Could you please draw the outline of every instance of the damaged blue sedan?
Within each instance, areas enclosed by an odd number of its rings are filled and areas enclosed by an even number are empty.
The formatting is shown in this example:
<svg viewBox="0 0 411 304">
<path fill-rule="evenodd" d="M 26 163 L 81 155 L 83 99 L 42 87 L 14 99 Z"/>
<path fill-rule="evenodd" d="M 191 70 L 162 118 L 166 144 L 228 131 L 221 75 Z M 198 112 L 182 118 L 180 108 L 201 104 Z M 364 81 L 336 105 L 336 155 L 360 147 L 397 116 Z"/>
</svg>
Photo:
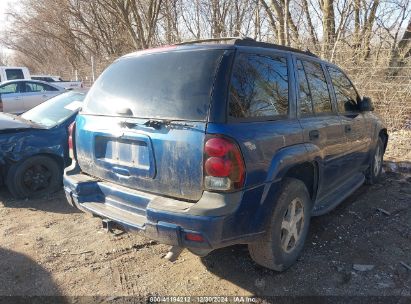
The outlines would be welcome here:
<svg viewBox="0 0 411 304">
<path fill-rule="evenodd" d="M 0 182 L 6 185 L 12 195 L 17 198 L 28 198 L 39 197 L 56 191 L 62 184 L 63 169 L 70 164 L 68 144 L 69 129 L 81 107 L 86 91 L 70 91 L 57 96 L 18 116 L 2 113 L 0 115 Z"/>
</svg>

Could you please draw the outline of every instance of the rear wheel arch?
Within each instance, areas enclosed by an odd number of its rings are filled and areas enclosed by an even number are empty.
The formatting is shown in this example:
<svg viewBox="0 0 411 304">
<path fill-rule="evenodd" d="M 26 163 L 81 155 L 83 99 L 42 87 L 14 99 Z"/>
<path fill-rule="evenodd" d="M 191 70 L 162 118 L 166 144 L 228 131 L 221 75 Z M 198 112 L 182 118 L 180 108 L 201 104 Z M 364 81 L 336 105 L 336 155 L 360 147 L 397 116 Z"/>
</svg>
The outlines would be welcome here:
<svg viewBox="0 0 411 304">
<path fill-rule="evenodd" d="M 379 130 L 379 132 L 378 137 L 381 138 L 382 141 L 384 145 L 384 153 L 387 147 L 388 141 L 388 133 L 386 128 Z"/>
<path fill-rule="evenodd" d="M 282 178 L 294 178 L 302 181 L 305 185 L 310 195 L 311 200 L 314 201 L 317 194 L 318 183 L 319 175 L 318 166 L 317 162 L 313 161 L 308 161 L 294 165 L 287 170 Z"/>
<path fill-rule="evenodd" d="M 262 195 L 261 202 L 261 206 L 256 216 L 256 218 L 264 220 L 260 223 L 262 229 L 265 230 L 269 224 L 269 218 L 268 214 L 271 214 L 277 205 L 277 201 L 279 197 L 281 188 L 286 181 L 290 179 L 296 179 L 302 182 L 307 189 L 311 200 L 311 206 L 313 206 L 316 198 L 319 181 L 319 167 L 316 160 L 309 161 L 307 160 L 302 162 L 283 167 L 276 176 L 277 182 L 267 184 Z"/>
</svg>

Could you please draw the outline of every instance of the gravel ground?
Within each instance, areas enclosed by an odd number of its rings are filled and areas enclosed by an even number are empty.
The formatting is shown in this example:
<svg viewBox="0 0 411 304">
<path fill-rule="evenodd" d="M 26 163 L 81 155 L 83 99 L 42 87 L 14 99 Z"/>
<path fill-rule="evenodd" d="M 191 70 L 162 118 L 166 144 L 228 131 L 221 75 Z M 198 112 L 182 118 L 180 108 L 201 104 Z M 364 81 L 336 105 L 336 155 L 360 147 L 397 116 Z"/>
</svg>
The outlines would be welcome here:
<svg viewBox="0 0 411 304">
<path fill-rule="evenodd" d="M 300 295 L 336 295 L 411 296 L 411 270 L 406 267 L 411 265 L 411 177 L 387 172 L 380 183 L 372 186 L 363 186 L 331 213 L 312 219 L 310 233 L 302 256 L 295 266 L 283 273 L 278 273 L 259 267 L 249 257 L 246 246 L 235 246 L 215 251 L 203 259 L 184 251 L 178 260 L 172 263 L 163 259 L 168 247 L 134 234 L 116 233 L 107 233 L 102 229 L 100 220 L 76 211 L 67 204 L 63 193 L 59 192 L 49 198 L 24 201 L 12 199 L 5 190 L 0 193 L 0 295 L 49 295 L 110 297 L 134 295 L 146 296 L 151 295 L 241 295 L 245 296 Z"/>
<path fill-rule="evenodd" d="M 80 297 L 85 296 L 104 297 L 97 299 L 114 301 L 121 296 L 146 296 L 150 295 L 209 296 L 225 295 L 256 296 L 411 296 L 411 176 L 407 168 L 411 166 L 411 131 L 399 131 L 391 133 L 386 155 L 386 172 L 381 182 L 372 186 L 363 186 L 329 214 L 312 219 L 309 237 L 302 255 L 297 264 L 285 272 L 277 273 L 258 266 L 250 259 L 246 246 L 234 246 L 214 251 L 206 257 L 200 259 L 185 250 L 178 260 L 172 263 L 163 259 L 169 248 L 135 234 L 117 233 L 107 233 L 102 229 L 100 220 L 78 211 L 67 204 L 62 191 L 44 199 L 32 200 L 14 200 L 6 190 L 0 190 L 0 295 L 24 296 L 43 295 Z M 410 298 L 400 298 L 399 302 L 411 303 Z M 399 174 L 394 171 L 402 171 L 406 174 Z"/>
</svg>

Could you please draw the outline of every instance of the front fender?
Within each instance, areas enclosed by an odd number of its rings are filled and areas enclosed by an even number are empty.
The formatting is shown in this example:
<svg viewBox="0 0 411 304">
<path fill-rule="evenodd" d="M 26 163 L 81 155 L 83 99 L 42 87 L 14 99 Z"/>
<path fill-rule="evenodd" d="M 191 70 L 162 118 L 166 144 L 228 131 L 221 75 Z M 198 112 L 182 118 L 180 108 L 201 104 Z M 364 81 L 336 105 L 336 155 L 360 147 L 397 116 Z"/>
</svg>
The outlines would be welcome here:
<svg viewBox="0 0 411 304">
<path fill-rule="evenodd" d="M 1 162 L 5 164 L 16 163 L 34 155 L 43 154 L 53 155 L 65 160 L 68 155 L 65 141 L 61 137 L 62 134 L 56 133 L 50 133 L 45 131 L 41 132 L 36 130 L 10 135 L 6 138 L 0 140 L 0 156 Z"/>
</svg>

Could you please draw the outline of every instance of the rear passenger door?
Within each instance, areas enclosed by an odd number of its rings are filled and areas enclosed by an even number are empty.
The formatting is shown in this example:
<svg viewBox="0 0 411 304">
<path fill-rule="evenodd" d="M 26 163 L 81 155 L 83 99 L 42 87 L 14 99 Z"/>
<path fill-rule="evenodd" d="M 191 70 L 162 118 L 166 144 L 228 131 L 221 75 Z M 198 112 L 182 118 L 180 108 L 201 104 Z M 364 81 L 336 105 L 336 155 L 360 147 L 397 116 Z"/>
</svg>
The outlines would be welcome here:
<svg viewBox="0 0 411 304">
<path fill-rule="evenodd" d="M 371 136 L 368 134 L 371 130 L 371 125 L 367 126 L 367 121 L 362 113 L 358 109 L 358 102 L 360 98 L 356 90 L 350 80 L 342 71 L 335 67 L 331 66 L 327 66 L 328 72 L 332 81 L 334 94 L 341 121 L 343 125 L 347 143 L 346 148 L 343 170 L 344 174 L 350 175 L 356 172 L 360 172 L 367 167 L 367 158 L 369 146 L 371 142 Z"/>
<path fill-rule="evenodd" d="M 344 154 L 343 147 L 346 142 L 345 136 L 341 122 L 331 98 L 330 87 L 327 82 L 323 67 L 321 63 L 311 60 L 296 57 L 296 64 L 298 104 L 297 108 L 299 120 L 303 129 L 303 133 L 304 141 L 308 144 L 307 147 L 314 145 L 320 150 L 321 159 L 319 159 L 319 172 L 320 176 L 318 194 L 319 200 L 331 189 L 341 184 L 342 178 L 340 171 Z"/>
<path fill-rule="evenodd" d="M 26 83 L 25 81 L 25 91 L 24 98 L 26 110 L 28 110 L 38 105 L 56 95 L 58 94 L 56 94 L 58 90 L 46 84 L 39 83 L 27 81 Z"/>
</svg>

